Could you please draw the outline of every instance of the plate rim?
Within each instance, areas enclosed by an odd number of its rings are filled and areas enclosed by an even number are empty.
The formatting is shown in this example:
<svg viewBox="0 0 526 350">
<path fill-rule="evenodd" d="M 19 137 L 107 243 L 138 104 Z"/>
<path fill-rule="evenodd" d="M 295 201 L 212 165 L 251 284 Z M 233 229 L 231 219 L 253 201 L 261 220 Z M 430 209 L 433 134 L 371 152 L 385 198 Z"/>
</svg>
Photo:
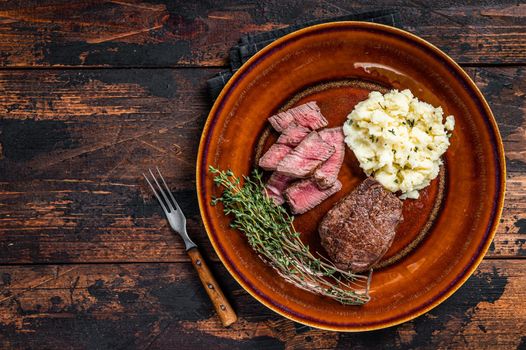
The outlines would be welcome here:
<svg viewBox="0 0 526 350">
<path fill-rule="evenodd" d="M 208 115 L 200 137 L 196 166 L 196 188 L 201 219 L 208 237 L 214 249 L 220 260 L 232 277 L 253 297 L 268 308 L 280 315 L 296 322 L 320 329 L 335 331 L 356 332 L 377 330 L 398 325 L 416 318 L 431 310 L 446 300 L 463 285 L 476 270 L 482 261 L 493 240 L 501 218 L 506 190 L 506 169 L 504 148 L 502 140 L 495 118 L 489 105 L 480 90 L 463 68 L 448 55 L 431 43 L 416 35 L 401 29 L 377 23 L 356 21 L 341 21 L 321 24 L 307 27 L 286 35 L 278 39 L 259 51 L 240 67 L 230 79 L 224 87 L 214 103 Z M 352 27 L 360 29 L 374 29 L 413 41 L 430 50 L 444 60 L 446 64 L 451 65 L 454 70 L 475 93 L 483 109 L 489 117 L 487 121 L 495 136 L 496 159 L 499 164 L 500 177 L 496 183 L 499 187 L 498 198 L 496 198 L 493 219 L 486 227 L 487 235 L 486 239 L 478 253 L 450 285 L 436 298 L 430 302 L 419 307 L 416 311 L 412 311 L 390 320 L 354 326 L 334 326 L 319 321 L 309 320 L 284 311 L 274 305 L 264 298 L 238 275 L 229 264 L 211 233 L 211 229 L 205 215 L 205 205 L 202 190 L 203 182 L 201 181 L 203 168 L 202 166 L 206 142 L 211 124 L 223 100 L 236 81 L 253 63 L 280 45 L 299 36 L 322 29 L 337 27 Z"/>
</svg>

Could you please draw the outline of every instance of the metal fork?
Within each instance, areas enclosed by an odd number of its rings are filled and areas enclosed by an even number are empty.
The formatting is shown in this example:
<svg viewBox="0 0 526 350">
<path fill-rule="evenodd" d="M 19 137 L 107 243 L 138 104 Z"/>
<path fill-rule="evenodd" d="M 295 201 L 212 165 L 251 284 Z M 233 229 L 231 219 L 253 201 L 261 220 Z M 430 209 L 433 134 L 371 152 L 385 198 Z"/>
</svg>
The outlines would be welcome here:
<svg viewBox="0 0 526 350">
<path fill-rule="evenodd" d="M 192 262 L 207 293 L 210 298 L 221 321 L 224 326 L 229 326 L 237 320 L 237 316 L 233 309 L 220 288 L 203 258 L 196 245 L 189 237 L 186 228 L 186 219 L 181 209 L 166 183 L 159 169 L 155 167 L 164 187 L 160 183 L 150 168 L 149 173 L 156 186 L 152 184 L 147 175 L 143 173 L 144 177 L 148 183 L 161 206 L 165 214 L 172 229 L 180 235 L 184 242 L 186 250 Z"/>
</svg>

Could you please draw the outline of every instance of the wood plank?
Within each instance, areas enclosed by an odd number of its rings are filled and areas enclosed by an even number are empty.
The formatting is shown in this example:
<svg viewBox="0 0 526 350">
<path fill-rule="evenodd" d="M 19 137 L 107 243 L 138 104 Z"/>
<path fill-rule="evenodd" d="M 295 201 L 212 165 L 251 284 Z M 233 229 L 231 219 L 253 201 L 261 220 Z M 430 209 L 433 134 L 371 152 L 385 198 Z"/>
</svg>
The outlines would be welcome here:
<svg viewBox="0 0 526 350">
<path fill-rule="evenodd" d="M 0 112 L 5 116 L 0 122 L 0 143 L 3 150 L 0 162 L 0 241 L 2 262 L 66 262 L 132 260 L 139 261 L 188 260 L 179 240 L 167 228 L 158 204 L 153 201 L 142 177 L 145 170 L 159 166 L 176 189 L 176 195 L 188 217 L 189 233 L 209 251 L 210 247 L 204 244 L 205 235 L 201 227 L 195 192 L 195 162 L 199 137 L 210 105 L 203 87 L 204 80 L 214 74 L 214 70 L 125 70 L 86 71 L 21 71 L 0 73 L 0 83 L 10 94 L 0 96 Z"/>
<path fill-rule="evenodd" d="M 364 0 L 356 1 L 295 0 L 285 2 L 270 0 L 242 3 L 231 0 L 215 1 L 211 4 L 182 1 L 147 1 L 135 0 L 70 2 L 61 0 L 1 2 L 0 10 L 0 67 L 22 66 L 26 67 L 73 66 L 163 66 L 196 65 L 212 66 L 225 65 L 229 48 L 238 41 L 242 33 L 266 31 L 287 26 L 297 22 L 385 8 L 397 8 L 405 28 L 437 45 L 461 63 L 526 63 L 526 5 L 511 0 L 499 1 L 492 0 L 481 3 L 423 0 L 413 1 L 391 0 L 378 3 Z"/>
<path fill-rule="evenodd" d="M 0 159 L 0 263 L 40 263 L 172 261 L 188 261 L 179 238 L 173 235 L 162 218 L 161 210 L 153 199 L 141 176 L 142 172 L 157 165 L 162 169 L 188 217 L 189 232 L 203 249 L 206 256 L 216 259 L 201 224 L 195 192 L 195 161 L 199 137 L 210 106 L 203 88 L 205 79 L 218 70 L 204 69 L 138 69 L 96 70 L 74 70 L 0 71 L 0 84 L 8 93 L 0 94 L 0 131 Z M 526 228 L 525 185 L 526 181 L 525 86 L 525 70 L 520 67 L 502 68 L 470 68 L 469 73 L 474 77 L 493 107 L 504 138 L 508 164 L 508 187 L 502 223 L 488 257 L 526 257 Z"/>
<path fill-rule="evenodd" d="M 523 67 L 516 68 L 476 68 L 468 69 L 468 73 L 472 76 L 486 98 L 491 107 L 498 124 L 504 144 L 507 166 L 507 189 L 503 214 L 498 232 L 487 256 L 494 257 L 499 256 L 504 257 L 519 256 L 526 257 L 526 185 L 526 101 L 525 97 L 526 85 L 526 73 Z"/>
<path fill-rule="evenodd" d="M 483 262 L 477 271 L 460 290 L 438 307 L 415 320 L 392 328 L 373 332 L 350 334 L 323 331 L 300 325 L 279 316 L 263 306 L 240 288 L 219 264 L 212 266 L 240 317 L 239 321 L 227 329 L 222 327 L 190 263 L 162 264 L 151 264 L 44 266 L 5 266 L 0 269 L 0 347 L 16 349 L 26 348 L 109 349 L 121 348 L 132 349 L 187 349 L 191 348 L 238 349 L 264 348 L 269 349 L 323 349 L 344 348 L 377 349 L 379 342 L 391 349 L 424 348 L 432 349 L 461 348 L 482 349 L 515 348 L 524 343 L 526 311 L 526 267 L 520 260 L 489 260 Z"/>
</svg>

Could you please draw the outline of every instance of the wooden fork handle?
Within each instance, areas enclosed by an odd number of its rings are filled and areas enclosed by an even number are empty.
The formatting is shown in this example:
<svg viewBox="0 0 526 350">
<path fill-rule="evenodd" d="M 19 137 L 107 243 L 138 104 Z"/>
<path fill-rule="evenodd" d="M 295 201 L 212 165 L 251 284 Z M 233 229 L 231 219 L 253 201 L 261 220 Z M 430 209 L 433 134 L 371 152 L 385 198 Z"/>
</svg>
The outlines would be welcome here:
<svg viewBox="0 0 526 350">
<path fill-rule="evenodd" d="M 200 279 L 207 293 L 210 298 L 219 317 L 223 325 L 227 327 L 234 323 L 237 319 L 237 316 L 230 304 L 223 293 L 205 262 L 201 254 L 197 248 L 192 248 L 187 251 L 194 267 L 198 273 Z"/>
</svg>

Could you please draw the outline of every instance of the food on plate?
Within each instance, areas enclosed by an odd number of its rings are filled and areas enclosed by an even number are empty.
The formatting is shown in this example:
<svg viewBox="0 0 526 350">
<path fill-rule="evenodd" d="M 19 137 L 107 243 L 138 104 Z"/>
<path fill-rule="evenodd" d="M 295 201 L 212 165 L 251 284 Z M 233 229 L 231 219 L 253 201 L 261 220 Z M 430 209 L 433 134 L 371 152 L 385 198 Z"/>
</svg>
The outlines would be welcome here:
<svg viewBox="0 0 526 350">
<path fill-rule="evenodd" d="M 324 141 L 316 131 L 313 131 L 302 140 L 299 145 L 295 147 L 292 151 L 286 154 L 277 166 L 276 171 L 285 175 L 297 178 L 305 178 L 311 176 L 317 168 L 335 152 L 334 146 Z"/>
<path fill-rule="evenodd" d="M 357 272 L 362 272 L 371 268 L 386 253 L 394 238 L 396 226 L 402 219 L 402 201 L 392 193 L 388 191 L 378 182 L 371 178 L 367 178 L 352 192 L 337 203 L 325 216 L 319 225 L 319 231 L 322 245 L 335 265 L 342 270 Z"/>
<path fill-rule="evenodd" d="M 272 145 L 268 151 L 259 159 L 258 165 L 262 168 L 266 170 L 273 171 L 277 169 L 278 165 L 285 156 L 292 151 L 292 147 L 282 144 L 276 144 L 278 143 Z"/>
<path fill-rule="evenodd" d="M 285 191 L 290 184 L 296 180 L 294 178 L 274 172 L 270 177 L 265 186 L 266 194 L 272 199 L 273 199 L 276 205 L 280 205 L 284 204 L 285 200 L 283 195 Z"/>
<path fill-rule="evenodd" d="M 286 198 L 293 214 L 301 214 L 315 207 L 327 198 L 340 190 L 342 186 L 337 180 L 338 174 L 342 164 L 345 152 L 344 138 L 341 127 L 318 130 L 327 125 L 327 121 L 315 102 L 310 102 L 270 117 L 269 121 L 276 130 L 281 132 L 277 140 L 259 160 L 259 166 L 265 170 L 274 171 L 267 182 L 265 188 L 266 194 L 278 205 L 284 204 Z"/>
<path fill-rule="evenodd" d="M 435 107 L 414 97 L 410 90 L 392 90 L 384 95 L 376 91 L 371 92 L 366 100 L 359 102 L 348 116 L 343 128 L 347 145 L 352 149 L 362 168 L 366 174 L 373 177 L 391 192 L 401 191 L 401 199 L 419 197 L 418 190 L 425 188 L 439 174 L 439 168 L 442 163 L 441 157 L 450 145 L 449 138 L 454 127 L 455 123 L 453 116 L 449 116 L 443 122 L 443 111 L 441 107 Z"/>
<path fill-rule="evenodd" d="M 362 305 L 370 301 L 369 290 L 370 276 L 358 274 L 346 270 L 342 270 L 327 260 L 316 257 L 302 241 L 299 234 L 292 225 L 293 219 L 282 206 L 275 205 L 264 193 L 264 187 L 261 173 L 255 171 L 251 177 L 245 176 L 242 181 L 230 171 L 220 171 L 210 166 L 209 170 L 214 176 L 214 183 L 224 188 L 221 196 L 212 200 L 212 205 L 222 203 L 225 214 L 232 215 L 231 227 L 240 230 L 246 237 L 248 242 L 257 254 L 261 258 L 272 267 L 288 282 L 307 291 L 334 299 L 341 303 L 351 305 Z"/>
<path fill-rule="evenodd" d="M 301 126 L 294 125 L 290 125 L 290 126 L 283 130 L 276 143 L 280 144 L 284 144 L 293 147 L 297 146 L 311 131 L 311 130 L 305 127 Z"/>
<path fill-rule="evenodd" d="M 320 109 L 315 102 L 310 102 L 287 110 L 272 116 L 268 119 L 273 128 L 278 132 L 282 132 L 291 125 L 297 125 L 305 127 L 311 130 L 316 130 L 325 127 L 328 123 L 324 116 L 321 113 Z"/>
<path fill-rule="evenodd" d="M 336 181 L 345 156 L 345 150 L 344 137 L 341 126 L 336 128 L 326 129 L 319 131 L 319 135 L 324 141 L 333 146 L 335 150 L 334 154 L 321 165 L 313 174 L 318 186 L 322 189 L 326 189 L 332 186 Z"/>
<path fill-rule="evenodd" d="M 312 209 L 337 192 L 342 188 L 341 182 L 337 180 L 332 186 L 325 189 L 320 189 L 317 184 L 315 178 L 310 178 L 295 182 L 285 190 L 285 197 L 293 214 L 302 214 Z"/>
</svg>

